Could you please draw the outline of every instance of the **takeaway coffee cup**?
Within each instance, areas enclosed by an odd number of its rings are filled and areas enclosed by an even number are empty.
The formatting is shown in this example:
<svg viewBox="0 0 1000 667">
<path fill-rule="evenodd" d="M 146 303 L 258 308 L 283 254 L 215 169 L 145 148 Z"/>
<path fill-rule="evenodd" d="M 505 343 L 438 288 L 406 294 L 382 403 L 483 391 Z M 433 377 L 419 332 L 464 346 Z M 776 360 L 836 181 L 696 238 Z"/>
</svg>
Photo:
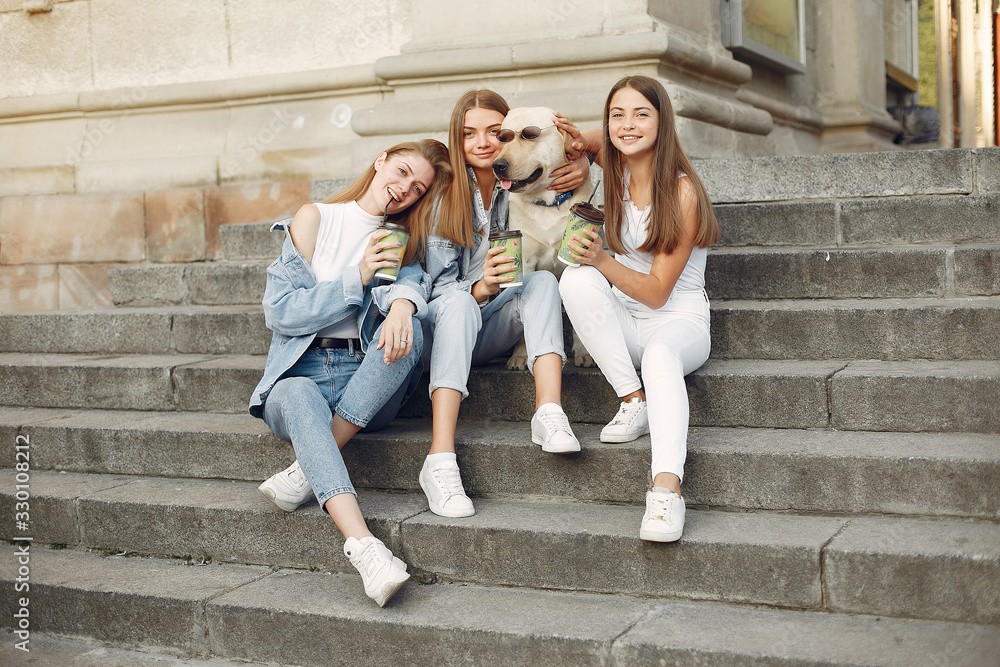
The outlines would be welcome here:
<svg viewBox="0 0 1000 667">
<path fill-rule="evenodd" d="M 386 242 L 395 241 L 400 245 L 396 248 L 390 248 L 386 251 L 395 255 L 400 259 L 400 263 L 405 252 L 409 237 L 408 229 L 402 225 L 394 223 L 383 223 L 379 230 L 388 230 L 390 233 L 378 242 Z M 393 281 L 397 280 L 400 265 L 398 262 L 395 266 L 379 268 L 374 274 L 375 277 L 389 281 Z"/>
<path fill-rule="evenodd" d="M 573 206 L 570 211 L 564 236 L 557 256 L 560 261 L 569 266 L 579 266 L 580 263 L 571 258 L 568 244 L 574 234 L 581 234 L 585 230 L 597 232 L 603 238 L 604 213 L 589 203 L 580 203 Z"/>
<path fill-rule="evenodd" d="M 516 270 L 501 275 L 514 278 L 511 282 L 500 283 L 500 288 L 507 288 L 523 285 L 522 252 L 522 233 L 516 230 L 492 233 L 489 238 L 490 248 L 503 247 L 504 251 L 498 255 L 510 256 L 514 258 L 512 265 Z"/>
</svg>

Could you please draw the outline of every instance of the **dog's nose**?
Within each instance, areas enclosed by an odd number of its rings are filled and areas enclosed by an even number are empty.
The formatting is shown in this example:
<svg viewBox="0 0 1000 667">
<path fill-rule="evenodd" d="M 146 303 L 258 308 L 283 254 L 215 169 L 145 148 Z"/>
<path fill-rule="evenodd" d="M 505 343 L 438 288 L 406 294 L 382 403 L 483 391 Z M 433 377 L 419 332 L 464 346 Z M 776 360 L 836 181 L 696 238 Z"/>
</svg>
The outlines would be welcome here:
<svg viewBox="0 0 1000 667">
<path fill-rule="evenodd" d="M 505 175 L 509 165 L 508 161 L 505 159 L 500 159 L 493 162 L 493 171 L 499 178 Z"/>
</svg>

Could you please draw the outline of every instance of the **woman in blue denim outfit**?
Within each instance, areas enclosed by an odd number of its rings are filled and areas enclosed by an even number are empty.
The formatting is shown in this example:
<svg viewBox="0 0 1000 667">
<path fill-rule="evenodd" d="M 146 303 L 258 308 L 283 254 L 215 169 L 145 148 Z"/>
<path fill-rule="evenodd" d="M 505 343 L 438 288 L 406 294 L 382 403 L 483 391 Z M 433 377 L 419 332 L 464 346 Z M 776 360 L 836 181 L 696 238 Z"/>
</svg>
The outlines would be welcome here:
<svg viewBox="0 0 1000 667">
<path fill-rule="evenodd" d="M 472 90 L 461 97 L 454 108 L 449 127 L 449 141 L 454 182 L 435 208 L 435 222 L 428 240 L 424 266 L 433 284 L 428 316 L 424 318 L 425 360 L 429 358 L 433 429 L 431 448 L 419 478 L 433 513 L 450 517 L 471 516 L 475 510 L 463 487 L 455 455 L 455 434 L 460 402 L 468 395 L 467 382 L 471 366 L 486 363 L 510 350 L 524 336 L 527 352 L 527 367 L 534 377 L 536 392 L 536 410 L 531 423 L 532 441 L 548 452 L 563 453 L 580 451 L 580 446 L 561 407 L 561 372 L 565 360 L 561 306 L 557 282 L 552 273 L 541 271 L 524 275 L 523 285 L 500 290 L 502 283 L 513 280 L 504 274 L 512 270 L 509 257 L 497 257 L 502 248 L 489 250 L 488 234 L 508 228 L 508 192 L 499 185 L 491 166 L 500 149 L 499 128 L 509 109 L 502 97 L 489 90 Z M 579 186 L 587 177 L 590 165 L 585 157 L 554 172 L 553 189 L 564 191 Z"/>
<path fill-rule="evenodd" d="M 411 236 L 402 263 L 418 254 L 430 199 L 451 176 L 446 147 L 438 141 L 400 144 L 382 154 L 350 188 L 325 203 L 304 205 L 291 221 L 275 224 L 287 233 L 281 255 L 268 269 L 263 305 L 266 322 L 273 334 L 263 377 L 252 394 L 249 411 L 265 421 L 275 435 L 292 443 L 298 461 L 260 486 L 261 493 L 287 512 L 303 501 L 310 488 L 345 537 L 345 554 L 363 576 L 366 593 L 382 606 L 409 577 L 404 564 L 371 534 L 361 513 L 340 450 L 358 430 L 382 428 L 395 416 L 416 373 L 422 349 L 422 330 L 413 322 L 426 313 L 429 286 L 418 263 L 401 267 L 395 283 L 375 287 L 374 272 L 400 262 L 390 251 L 399 244 L 382 239 L 389 233 L 378 230 L 384 215 L 411 227 Z"/>
</svg>

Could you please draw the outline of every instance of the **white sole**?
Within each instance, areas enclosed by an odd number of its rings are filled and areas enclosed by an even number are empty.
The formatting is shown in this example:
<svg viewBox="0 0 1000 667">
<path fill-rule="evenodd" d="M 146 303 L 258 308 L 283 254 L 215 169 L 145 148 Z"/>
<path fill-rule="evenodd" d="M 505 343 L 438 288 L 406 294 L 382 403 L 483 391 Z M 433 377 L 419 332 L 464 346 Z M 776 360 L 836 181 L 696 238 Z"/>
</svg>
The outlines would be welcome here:
<svg viewBox="0 0 1000 667">
<path fill-rule="evenodd" d="M 265 485 L 266 482 L 258 486 L 258 491 L 274 505 L 283 511 L 287 512 L 291 512 L 297 509 L 305 500 L 296 504 L 285 503 L 276 499 L 276 495 L 273 490 Z"/>
<path fill-rule="evenodd" d="M 633 435 L 611 436 L 605 436 L 603 433 L 600 438 L 600 442 L 611 443 L 624 443 L 633 441 L 649 433 L 648 427 Z"/>
<path fill-rule="evenodd" d="M 382 608 L 388 602 L 410 577 L 410 575 L 403 573 L 406 575 L 400 580 L 390 580 L 384 584 L 378 596 L 371 598 Z"/>
<path fill-rule="evenodd" d="M 674 533 L 669 533 L 665 534 L 661 533 L 647 532 L 640 529 L 639 538 L 645 541 L 668 543 L 678 541 L 682 535 L 683 529 Z"/>
<path fill-rule="evenodd" d="M 559 448 L 545 447 L 540 437 L 532 435 L 532 442 L 537 445 L 541 446 L 543 452 L 560 454 L 567 453 L 576 453 L 581 451 L 581 447 L 578 443 L 573 447 L 563 449 Z"/>
</svg>

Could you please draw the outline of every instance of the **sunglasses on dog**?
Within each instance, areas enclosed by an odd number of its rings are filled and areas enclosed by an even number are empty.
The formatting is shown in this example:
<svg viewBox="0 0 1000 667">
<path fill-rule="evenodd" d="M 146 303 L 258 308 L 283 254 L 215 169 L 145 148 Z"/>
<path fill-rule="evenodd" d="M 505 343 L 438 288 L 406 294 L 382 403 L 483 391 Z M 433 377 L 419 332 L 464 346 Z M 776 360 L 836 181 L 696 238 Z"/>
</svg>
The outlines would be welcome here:
<svg viewBox="0 0 1000 667">
<path fill-rule="evenodd" d="M 501 129 L 496 135 L 499 142 L 504 143 L 510 143 L 518 134 L 524 139 L 530 141 L 537 139 L 544 130 L 556 126 L 551 125 L 544 128 L 540 128 L 536 126 L 529 126 L 525 127 L 519 132 L 509 129 Z"/>
</svg>

